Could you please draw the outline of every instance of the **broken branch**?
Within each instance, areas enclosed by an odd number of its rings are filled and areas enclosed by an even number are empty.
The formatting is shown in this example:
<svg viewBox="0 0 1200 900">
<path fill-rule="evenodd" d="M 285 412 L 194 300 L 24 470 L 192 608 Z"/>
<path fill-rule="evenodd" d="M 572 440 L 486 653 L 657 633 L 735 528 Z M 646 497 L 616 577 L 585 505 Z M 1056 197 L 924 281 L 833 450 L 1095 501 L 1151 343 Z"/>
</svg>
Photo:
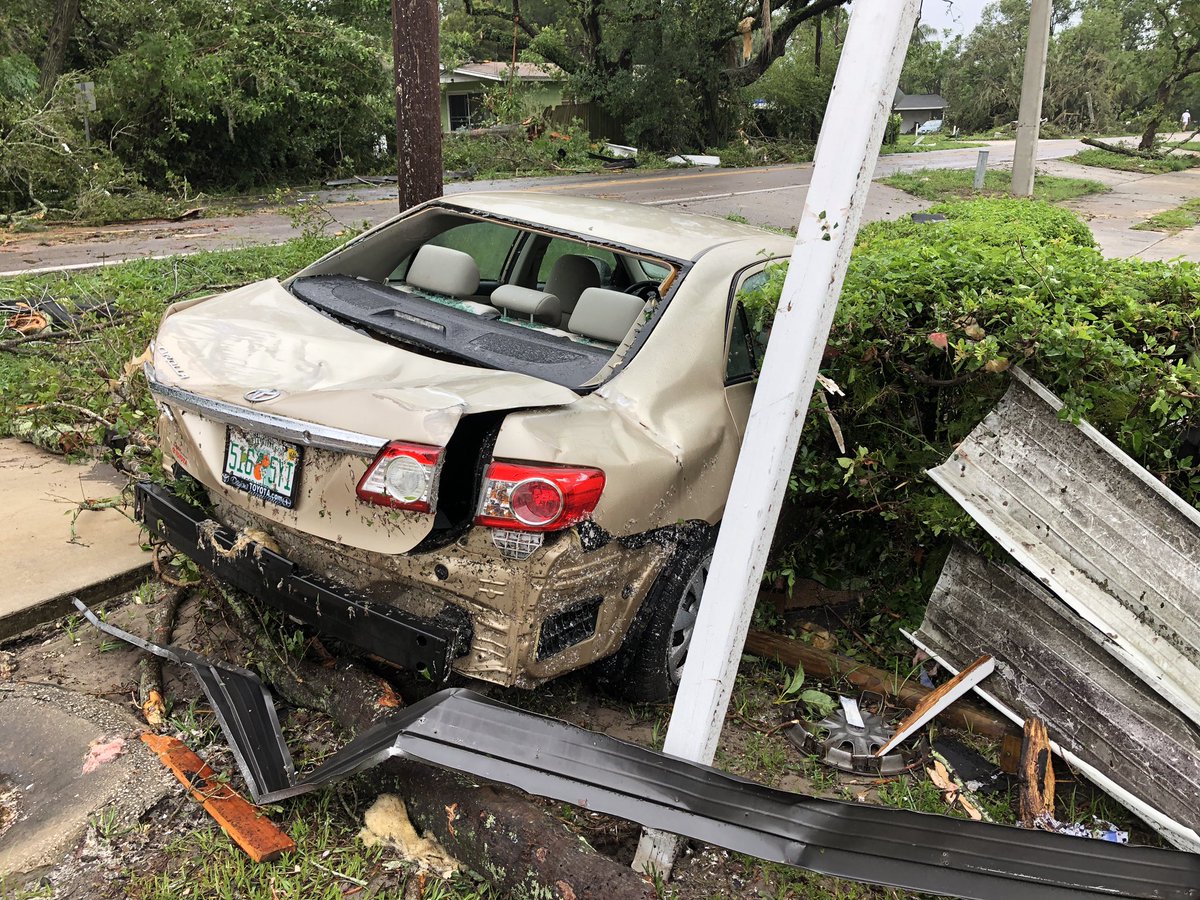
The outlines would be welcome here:
<svg viewBox="0 0 1200 900">
<path fill-rule="evenodd" d="M 799 665 L 810 675 L 827 678 L 843 678 L 861 690 L 878 692 L 893 698 L 904 707 L 915 708 L 932 690 L 893 676 L 890 672 L 866 666 L 852 659 L 831 652 L 821 651 L 795 640 L 767 632 L 752 631 L 747 638 L 744 652 L 763 658 L 776 660 L 792 667 Z M 943 711 L 940 716 L 949 725 L 991 738 L 998 739 L 1015 731 L 1011 723 L 985 710 L 960 700 Z"/>
</svg>

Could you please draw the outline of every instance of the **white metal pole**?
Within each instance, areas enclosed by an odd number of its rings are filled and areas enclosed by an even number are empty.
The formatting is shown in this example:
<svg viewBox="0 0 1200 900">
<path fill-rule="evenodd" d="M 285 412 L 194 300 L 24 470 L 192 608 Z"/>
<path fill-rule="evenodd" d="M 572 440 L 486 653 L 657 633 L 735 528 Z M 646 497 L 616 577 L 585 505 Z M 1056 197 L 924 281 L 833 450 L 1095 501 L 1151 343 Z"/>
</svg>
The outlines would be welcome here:
<svg viewBox="0 0 1200 900">
<path fill-rule="evenodd" d="M 1011 191 L 1014 196 L 1030 197 L 1033 193 L 1038 143 L 1051 21 L 1051 0 L 1032 0 L 1021 96 L 1012 174 Z"/>
<path fill-rule="evenodd" d="M 988 164 L 989 150 L 985 149 L 978 150 L 977 163 L 973 182 L 973 186 L 976 191 L 982 190 L 985 185 L 987 165 Z"/>
<path fill-rule="evenodd" d="M 811 185 L 801 213 L 795 245 L 754 398 L 681 683 L 663 748 L 666 753 L 706 764 L 712 763 L 786 486 L 862 214 L 910 37 L 920 8 L 920 0 L 858 0 L 853 5 L 847 34 L 818 142 Z M 633 864 L 635 869 L 670 874 L 679 839 L 661 832 L 645 831 Z"/>
</svg>

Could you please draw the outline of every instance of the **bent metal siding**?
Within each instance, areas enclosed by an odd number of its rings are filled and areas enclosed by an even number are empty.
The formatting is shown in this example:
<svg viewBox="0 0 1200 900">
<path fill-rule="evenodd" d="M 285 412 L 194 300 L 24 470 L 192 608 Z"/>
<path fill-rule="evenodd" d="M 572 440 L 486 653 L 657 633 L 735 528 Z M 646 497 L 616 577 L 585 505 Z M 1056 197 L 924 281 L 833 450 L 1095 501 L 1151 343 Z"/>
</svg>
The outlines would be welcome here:
<svg viewBox="0 0 1200 900">
<path fill-rule="evenodd" d="M 985 685 L 987 692 L 1024 717 L 1042 717 L 1052 740 L 1107 776 L 1114 784 L 1142 800 L 1160 814 L 1153 823 L 1171 842 L 1187 849 L 1200 849 L 1200 810 L 1195 802 L 1200 793 L 1200 730 L 1147 687 L 1131 677 L 1123 667 L 1085 634 L 1092 628 L 1035 581 L 1013 567 L 995 565 L 960 545 L 950 553 L 915 638 L 937 656 L 958 669 L 984 653 L 995 657 L 996 669 Z"/>
<path fill-rule="evenodd" d="M 929 471 L 932 478 L 964 507 L 1017 561 L 1093 627 L 1088 633 L 1104 648 L 1192 721 L 1200 723 L 1200 513 L 1167 489 L 1085 421 L 1077 425 L 1057 418 L 1063 404 L 1038 382 L 1016 371 L 1014 383 L 998 405 L 941 466 Z"/>
</svg>

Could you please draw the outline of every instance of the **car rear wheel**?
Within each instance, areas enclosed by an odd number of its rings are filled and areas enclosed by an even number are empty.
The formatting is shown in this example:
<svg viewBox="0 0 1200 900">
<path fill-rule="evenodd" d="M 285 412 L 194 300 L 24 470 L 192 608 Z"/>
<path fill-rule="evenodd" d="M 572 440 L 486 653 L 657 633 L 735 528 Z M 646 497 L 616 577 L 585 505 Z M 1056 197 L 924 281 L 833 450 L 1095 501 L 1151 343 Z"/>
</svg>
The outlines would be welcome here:
<svg viewBox="0 0 1200 900">
<path fill-rule="evenodd" d="M 656 580 L 645 600 L 649 620 L 638 642 L 630 650 L 630 659 L 615 689 L 626 699 L 638 702 L 656 702 L 670 699 L 678 688 L 684 666 L 691 650 L 697 614 L 711 565 L 715 533 L 696 537 L 681 546 Z"/>
</svg>

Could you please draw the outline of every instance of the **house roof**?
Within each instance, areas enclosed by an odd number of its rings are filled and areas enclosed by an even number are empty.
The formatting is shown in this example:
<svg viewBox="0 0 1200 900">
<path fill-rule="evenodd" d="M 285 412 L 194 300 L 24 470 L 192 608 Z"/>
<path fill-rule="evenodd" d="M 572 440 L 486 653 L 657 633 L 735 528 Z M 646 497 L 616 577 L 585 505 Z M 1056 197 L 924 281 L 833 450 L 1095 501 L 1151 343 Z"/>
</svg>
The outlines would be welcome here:
<svg viewBox="0 0 1200 900">
<path fill-rule="evenodd" d="M 503 61 L 483 61 L 464 64 L 452 70 L 443 72 L 440 79 L 444 82 L 450 82 L 467 79 L 474 79 L 499 82 L 508 79 L 512 63 Z M 558 81 L 563 79 L 563 71 L 558 67 L 549 63 L 516 62 L 516 78 L 521 81 Z"/>
<path fill-rule="evenodd" d="M 934 109 L 941 110 L 946 108 L 946 101 L 938 94 L 916 95 L 906 95 L 897 90 L 894 100 L 893 111 L 901 111 L 930 110 Z"/>
</svg>

